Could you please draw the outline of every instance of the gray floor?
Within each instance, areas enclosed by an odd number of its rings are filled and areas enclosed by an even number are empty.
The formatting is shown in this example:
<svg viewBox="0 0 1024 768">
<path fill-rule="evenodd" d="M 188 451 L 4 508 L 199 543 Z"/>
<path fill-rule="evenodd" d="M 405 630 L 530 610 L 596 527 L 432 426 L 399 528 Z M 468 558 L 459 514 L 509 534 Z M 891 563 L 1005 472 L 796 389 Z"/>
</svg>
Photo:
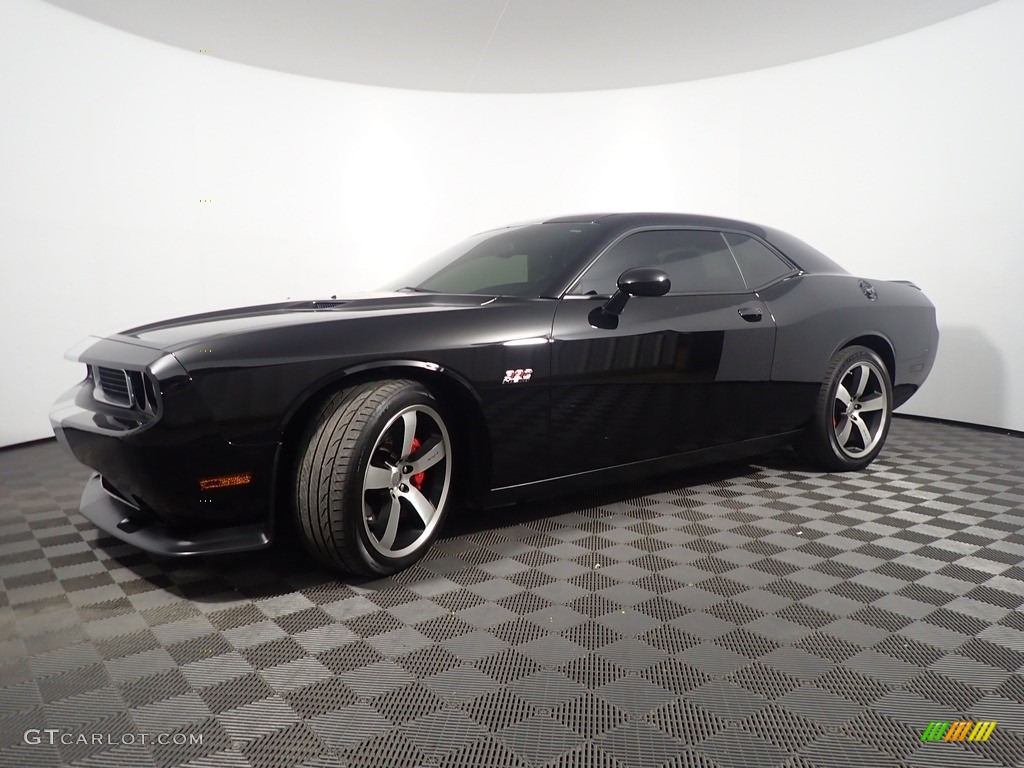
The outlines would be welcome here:
<svg viewBox="0 0 1024 768">
<path fill-rule="evenodd" d="M 492 511 L 482 520 L 459 515 L 423 563 L 391 579 L 359 583 L 313 567 L 293 541 L 253 555 L 193 560 L 158 560 L 102 535 L 75 511 L 85 472 L 49 442 L 0 453 L 0 766 L 255 766 L 793 766 L 1022 766 L 1024 750 L 1024 439 L 962 427 L 899 419 L 882 456 L 866 473 L 839 476 L 805 471 L 789 452 L 576 497 Z M 931 721 L 997 721 L 985 743 L 921 742 Z"/>
</svg>

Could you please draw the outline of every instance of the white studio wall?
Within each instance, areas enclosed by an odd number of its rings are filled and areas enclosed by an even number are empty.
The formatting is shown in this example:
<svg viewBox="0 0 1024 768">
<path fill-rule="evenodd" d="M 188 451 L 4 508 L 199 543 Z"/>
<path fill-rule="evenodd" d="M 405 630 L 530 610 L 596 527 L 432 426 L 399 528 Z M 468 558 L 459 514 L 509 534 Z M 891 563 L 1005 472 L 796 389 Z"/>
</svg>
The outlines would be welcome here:
<svg viewBox="0 0 1024 768">
<path fill-rule="evenodd" d="M 670 86 L 579 94 L 495 95 L 406 92 L 314 80 L 241 66 L 134 37 L 34 0 L 5 0 L 0 9 L 0 342 L 2 352 L 0 446 L 47 437 L 49 405 L 81 372 L 61 355 L 81 337 L 193 311 L 369 289 L 465 234 L 516 220 L 592 210 L 673 210 L 748 218 L 793 232 L 859 275 L 915 280 L 938 306 L 942 339 L 933 376 L 903 411 L 1024 431 L 1024 398 L 1013 396 L 1024 381 L 1024 315 L 1017 309 L 1024 280 L 1024 141 L 1024 51 L 1016 32 L 1024 27 L 1024 0 L 1004 0 L 932 27 L 851 51 L 758 72 Z"/>
</svg>

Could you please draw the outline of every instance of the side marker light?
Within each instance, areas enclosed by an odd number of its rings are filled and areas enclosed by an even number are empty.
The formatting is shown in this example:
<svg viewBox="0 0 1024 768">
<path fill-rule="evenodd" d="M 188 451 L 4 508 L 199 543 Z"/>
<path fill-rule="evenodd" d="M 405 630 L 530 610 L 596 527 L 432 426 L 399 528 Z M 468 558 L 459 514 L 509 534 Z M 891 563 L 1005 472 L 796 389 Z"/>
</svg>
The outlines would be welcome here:
<svg viewBox="0 0 1024 768">
<path fill-rule="evenodd" d="M 252 474 L 247 472 L 200 479 L 199 484 L 200 489 L 205 491 L 237 486 L 248 485 L 252 480 Z"/>
</svg>

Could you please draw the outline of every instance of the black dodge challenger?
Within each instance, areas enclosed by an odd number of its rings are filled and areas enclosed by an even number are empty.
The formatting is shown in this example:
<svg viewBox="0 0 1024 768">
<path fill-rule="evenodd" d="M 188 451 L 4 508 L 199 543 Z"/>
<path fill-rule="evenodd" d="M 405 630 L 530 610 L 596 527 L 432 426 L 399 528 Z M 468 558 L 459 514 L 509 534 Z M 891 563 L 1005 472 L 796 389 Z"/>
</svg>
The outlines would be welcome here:
<svg viewBox="0 0 1024 768">
<path fill-rule="evenodd" d="M 100 529 L 151 552 L 173 555 L 225 553 L 268 546 L 277 521 L 293 518 L 311 552 L 332 566 L 361 574 L 393 573 L 424 555 L 454 502 L 480 506 L 761 452 L 790 442 L 810 464 L 835 472 L 866 467 L 882 449 L 894 409 L 914 394 L 931 370 L 938 340 L 934 306 L 913 283 L 858 278 L 794 237 L 769 227 L 704 216 L 637 213 L 564 217 L 483 232 L 449 249 L 377 295 L 273 304 L 202 314 L 137 327 L 105 338 L 88 338 L 67 355 L 86 364 L 86 378 L 57 402 L 50 416 L 56 435 L 78 460 L 97 471 L 85 486 L 80 511 Z"/>
</svg>

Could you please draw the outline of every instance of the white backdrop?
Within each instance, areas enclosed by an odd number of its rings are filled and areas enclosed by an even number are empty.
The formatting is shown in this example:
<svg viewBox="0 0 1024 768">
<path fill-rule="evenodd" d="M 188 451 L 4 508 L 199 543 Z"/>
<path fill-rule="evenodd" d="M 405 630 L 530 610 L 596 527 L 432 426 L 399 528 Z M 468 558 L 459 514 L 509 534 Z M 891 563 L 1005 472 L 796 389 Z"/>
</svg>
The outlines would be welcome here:
<svg viewBox="0 0 1024 768">
<path fill-rule="evenodd" d="M 406 92 L 320 81 L 245 67 L 135 37 L 33 0 L 0 2 L 0 270 L 0 446 L 48 436 L 48 406 L 82 372 L 61 355 L 85 334 L 210 308 L 364 290 L 469 233 L 516 220 L 595 210 L 660 210 L 698 212 L 750 219 L 789 230 L 858 274 L 917 281 L 938 307 L 942 337 L 936 369 L 906 412 L 1023 430 L 1024 334 L 1024 97 L 1024 0 L 1005 0 L 917 32 L 838 54 L 758 72 L 670 86 L 581 94 L 493 95 Z"/>
</svg>

